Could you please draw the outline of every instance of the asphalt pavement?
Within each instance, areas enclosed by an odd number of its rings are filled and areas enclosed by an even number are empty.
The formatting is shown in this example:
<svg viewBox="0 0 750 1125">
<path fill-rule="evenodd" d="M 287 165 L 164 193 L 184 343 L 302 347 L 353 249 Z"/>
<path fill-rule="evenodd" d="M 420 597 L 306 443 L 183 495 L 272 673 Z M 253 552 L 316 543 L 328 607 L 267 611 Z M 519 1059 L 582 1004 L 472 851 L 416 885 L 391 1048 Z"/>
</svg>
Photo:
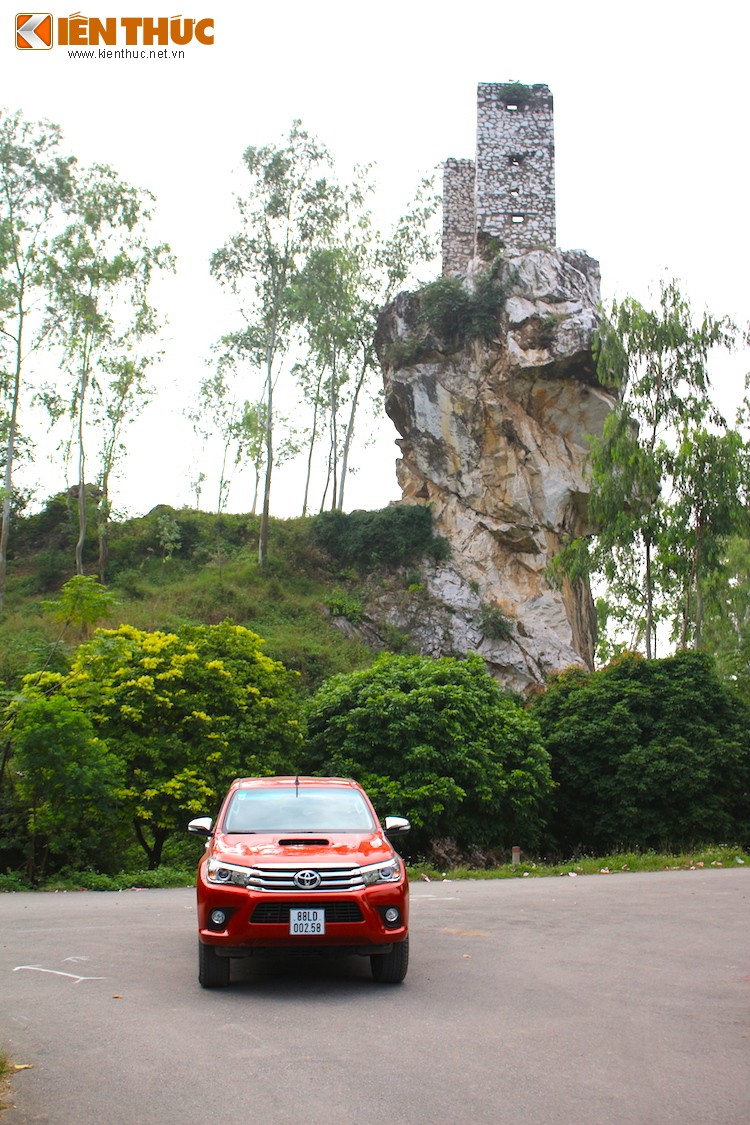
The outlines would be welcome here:
<svg viewBox="0 0 750 1125">
<path fill-rule="evenodd" d="M 335 962 L 313 958 L 233 963 L 233 984 L 226 990 L 199 989 L 193 890 L 0 895 L 0 1046 L 21 1069 L 6 1094 L 2 1125 L 447 1125 L 747 1125 L 750 1120 L 750 872 L 747 868 L 478 882 L 418 882 L 412 888 L 411 963 L 404 985 L 375 984 L 365 958 Z"/>
</svg>

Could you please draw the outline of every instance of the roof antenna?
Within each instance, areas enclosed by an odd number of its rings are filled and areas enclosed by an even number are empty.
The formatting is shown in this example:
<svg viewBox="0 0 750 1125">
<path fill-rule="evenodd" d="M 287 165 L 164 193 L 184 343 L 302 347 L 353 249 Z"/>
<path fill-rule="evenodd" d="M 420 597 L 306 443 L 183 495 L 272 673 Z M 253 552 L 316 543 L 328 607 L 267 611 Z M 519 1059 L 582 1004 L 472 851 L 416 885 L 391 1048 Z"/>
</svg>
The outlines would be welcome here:
<svg viewBox="0 0 750 1125">
<path fill-rule="evenodd" d="M 295 781 L 295 796 L 299 798 L 299 774 L 297 774 Z"/>
</svg>

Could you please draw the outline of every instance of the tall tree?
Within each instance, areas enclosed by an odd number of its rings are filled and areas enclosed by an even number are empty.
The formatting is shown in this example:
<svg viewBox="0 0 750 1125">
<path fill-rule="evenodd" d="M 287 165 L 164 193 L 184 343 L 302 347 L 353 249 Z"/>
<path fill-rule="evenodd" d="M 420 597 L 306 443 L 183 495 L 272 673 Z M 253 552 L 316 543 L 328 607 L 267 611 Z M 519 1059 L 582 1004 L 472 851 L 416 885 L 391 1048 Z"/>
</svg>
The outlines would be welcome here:
<svg viewBox="0 0 750 1125">
<path fill-rule="evenodd" d="M 172 261 L 167 246 L 148 242 L 147 228 L 153 196 L 123 182 L 112 168 L 95 164 L 78 178 L 70 222 L 54 242 L 54 296 L 60 316 L 60 338 L 64 351 L 63 363 L 71 379 L 70 412 L 74 424 L 77 465 L 79 534 L 76 546 L 76 572 L 83 575 L 83 549 L 86 535 L 87 429 L 91 413 L 90 394 L 96 396 L 110 433 L 118 434 L 124 422 L 124 410 L 137 404 L 143 386 L 144 358 L 136 353 L 140 344 L 159 330 L 155 312 L 147 297 L 154 270 L 171 267 Z M 99 488 L 100 542 L 109 517 L 109 498 Z M 105 444 L 105 466 L 111 470 L 113 450 Z"/>
<path fill-rule="evenodd" d="M 61 153 L 61 134 L 59 128 L 46 122 L 27 123 L 20 113 L 6 114 L 0 111 L 0 389 L 6 404 L 7 415 L 3 430 L 4 472 L 0 534 L 0 608 L 4 602 L 7 572 L 7 557 L 14 488 L 14 471 L 18 460 L 21 416 L 29 356 L 48 340 L 55 322 L 47 297 L 50 244 L 58 222 L 72 195 L 74 158 Z"/>
<path fill-rule="evenodd" d="M 605 576 L 621 620 L 630 616 L 645 643 L 646 656 L 654 656 L 657 625 L 663 617 L 683 616 L 692 604 L 694 629 L 682 628 L 682 642 L 700 641 L 700 627 L 695 628 L 695 608 L 700 612 L 700 584 L 718 557 L 719 540 L 732 532 L 741 513 L 737 490 L 745 446 L 730 430 L 710 398 L 709 360 L 713 349 L 732 347 L 736 331 L 730 320 L 706 314 L 696 322 L 690 306 L 674 282 L 662 285 L 658 308 L 651 311 L 630 297 L 615 305 L 599 336 L 598 373 L 601 383 L 619 388 L 620 400 L 606 422 L 602 438 L 592 441 L 590 515 L 596 534 L 588 544 L 574 544 L 567 558 Z"/>
<path fill-rule="evenodd" d="M 677 449 L 671 466 L 674 494 L 663 552 L 668 571 L 674 582 L 675 597 L 674 632 L 678 634 L 681 647 L 703 648 L 704 589 L 712 577 L 720 575 L 727 581 L 726 546 L 728 538 L 747 531 L 750 496 L 750 449 L 737 430 L 727 429 L 720 433 L 699 429 L 684 436 Z"/>
<path fill-rule="evenodd" d="M 111 510 L 110 483 L 118 462 L 126 451 L 123 436 L 129 422 L 139 415 L 150 400 L 151 389 L 147 382 L 148 369 L 158 356 L 154 353 L 139 356 L 130 354 L 130 344 L 118 353 L 102 359 L 101 374 L 94 387 L 93 418 L 99 437 L 99 494 L 97 504 L 98 574 L 101 583 L 106 581 L 108 561 L 108 538 Z"/>
<path fill-rule="evenodd" d="M 137 841 L 147 854 L 150 868 L 160 865 L 164 843 L 188 817 L 216 806 L 231 779 L 241 774 L 287 772 L 294 768 L 301 737 L 295 676 L 263 653 L 261 638 L 244 628 L 227 621 L 211 626 L 183 626 L 178 633 L 144 632 L 125 625 L 116 630 L 99 630 L 77 649 L 69 674 L 46 673 L 27 678 L 25 691 L 7 710 L 11 717 L 36 699 L 61 697 L 84 716 L 121 770 L 124 786 L 117 794 L 123 814 L 130 816 Z"/>
<path fill-rule="evenodd" d="M 264 567 L 267 559 L 271 488 L 275 463 L 276 383 L 283 359 L 293 339 L 293 320 L 290 304 L 290 283 L 315 247 L 325 244 L 341 211 L 341 190 L 330 180 L 331 160 L 328 152 L 295 121 L 282 144 L 246 148 L 242 164 L 246 176 L 244 192 L 235 196 L 241 225 L 237 234 L 211 256 L 211 273 L 234 295 L 244 322 L 244 330 L 236 335 L 238 354 L 244 354 L 252 371 L 261 371 L 265 409 L 265 473 L 259 545 L 259 566 Z"/>
<path fill-rule="evenodd" d="M 703 641 L 705 649 L 714 656 L 718 670 L 723 679 L 732 683 L 745 701 L 750 704 L 750 537 L 732 536 L 726 541 L 723 559 L 723 568 L 713 573 L 705 584 L 704 597 Z"/>
<path fill-rule="evenodd" d="M 298 369 L 298 381 L 305 399 L 313 406 L 313 421 L 308 448 L 308 468 L 303 515 L 306 511 L 314 445 L 318 437 L 319 415 L 322 410 L 329 436 L 328 465 L 324 495 L 331 489 L 331 508 L 343 509 L 352 441 L 364 390 L 380 371 L 375 352 L 375 337 L 379 312 L 409 280 L 415 280 L 415 271 L 437 254 L 437 238 L 430 222 L 439 204 L 431 178 L 423 180 L 411 202 L 389 232 L 377 228 L 367 201 L 374 189 L 369 177 L 370 168 L 357 169 L 331 245 L 312 254 L 292 287 L 295 312 L 304 329 L 309 357 Z"/>
<path fill-rule="evenodd" d="M 220 357 L 215 369 L 200 382 L 196 401 L 186 413 L 197 435 L 205 445 L 215 434 L 219 439 L 221 457 L 216 499 L 216 514 L 220 517 L 225 508 L 228 499 L 233 469 L 241 462 L 244 450 L 244 410 L 231 394 L 228 378 L 232 355 Z"/>
</svg>

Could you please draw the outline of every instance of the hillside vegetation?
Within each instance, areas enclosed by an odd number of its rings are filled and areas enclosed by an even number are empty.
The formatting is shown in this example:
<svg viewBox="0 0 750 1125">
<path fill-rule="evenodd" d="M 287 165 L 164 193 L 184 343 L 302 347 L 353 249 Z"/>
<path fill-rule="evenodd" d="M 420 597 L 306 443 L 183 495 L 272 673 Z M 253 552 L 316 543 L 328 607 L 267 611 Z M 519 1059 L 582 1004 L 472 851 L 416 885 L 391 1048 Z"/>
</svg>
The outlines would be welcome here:
<svg viewBox="0 0 750 1125">
<path fill-rule="evenodd" d="M 424 563 L 447 556 L 448 544 L 434 535 L 428 507 L 395 506 L 381 510 L 272 522 L 266 566 L 257 564 L 258 519 L 163 508 L 111 528 L 107 584 L 73 572 L 74 519 L 66 496 L 57 496 L 38 514 L 18 519 L 6 609 L 0 627 L 3 734 L 0 762 L 0 887 L 11 889 L 85 871 L 87 884 L 147 868 L 148 881 L 165 865 L 185 871 L 198 852 L 183 830 L 192 815 L 214 814 L 230 780 L 239 774 L 342 773 L 358 778 L 373 795 L 379 814 L 401 813 L 413 822 L 406 853 L 413 860 L 489 867 L 508 858 L 512 847 L 549 858 L 633 849 L 687 850 L 706 843 L 744 849 L 750 839 L 750 709 L 705 653 L 687 650 L 657 661 L 626 652 L 598 671 L 568 670 L 529 702 L 501 689 L 475 653 L 432 659 L 413 652 L 409 637 L 376 616 L 375 605 L 424 599 Z M 97 547 L 92 534 L 86 546 L 92 560 Z"/>
<path fill-rule="evenodd" d="M 266 653 L 300 675 L 302 691 L 314 690 L 330 675 L 368 666 L 379 647 L 347 636 L 334 621 L 360 618 L 367 587 L 390 585 L 408 595 L 409 565 L 422 557 L 444 553 L 448 545 L 433 536 L 429 510 L 422 508 L 389 508 L 380 512 L 334 513 L 288 520 L 272 520 L 267 563 L 261 571 L 257 559 L 259 516 L 224 514 L 220 515 L 160 505 L 145 516 L 112 524 L 106 584 L 116 604 L 95 623 L 109 629 L 125 623 L 139 629 L 169 631 L 191 624 L 216 624 L 228 618 L 262 636 Z M 49 604 L 75 572 L 74 546 L 77 537 L 76 500 L 62 493 L 51 499 L 40 513 L 16 520 L 5 613 L 0 622 L 0 680 L 12 688 L 23 675 L 37 670 L 50 657 L 55 662 L 85 635 L 70 624 L 61 636 L 59 616 L 51 613 Z M 90 575 L 96 572 L 97 549 L 93 502 L 85 558 Z M 387 648 L 408 648 L 408 639 L 382 626 Z"/>
</svg>

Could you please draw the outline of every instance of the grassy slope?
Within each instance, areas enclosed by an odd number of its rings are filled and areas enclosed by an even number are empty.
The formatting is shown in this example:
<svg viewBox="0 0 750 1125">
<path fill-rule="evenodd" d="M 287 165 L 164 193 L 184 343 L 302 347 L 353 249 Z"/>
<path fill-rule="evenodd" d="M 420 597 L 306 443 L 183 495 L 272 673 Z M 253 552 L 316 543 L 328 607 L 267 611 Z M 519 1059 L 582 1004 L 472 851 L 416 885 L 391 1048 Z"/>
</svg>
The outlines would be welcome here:
<svg viewBox="0 0 750 1125">
<path fill-rule="evenodd" d="M 328 676 L 368 665 L 375 653 L 363 643 L 348 638 L 334 625 L 328 604 L 336 591 L 353 588 L 359 579 L 352 573 L 341 575 L 327 557 L 309 542 L 309 520 L 272 521 L 269 560 L 263 575 L 257 565 L 257 521 L 250 517 L 224 517 L 221 536 L 217 536 L 216 517 L 206 513 L 174 513 L 182 532 L 182 543 L 169 558 L 159 540 L 158 516 L 150 515 L 112 528 L 110 589 L 118 599 L 118 610 L 100 625 L 113 628 L 124 622 L 141 629 L 171 631 L 183 624 L 211 624 L 229 618 L 259 634 L 266 641 L 265 652 L 300 673 L 303 690 L 312 691 Z M 60 635 L 60 627 L 44 606 L 72 575 L 70 533 L 67 524 L 42 530 L 23 521 L 14 558 L 11 563 L 5 611 L 0 618 L 0 680 L 12 685 L 20 674 L 38 669 Z M 95 545 L 90 543 L 88 572 L 96 573 Z M 65 641 L 72 645 L 81 638 L 66 634 Z"/>
</svg>

